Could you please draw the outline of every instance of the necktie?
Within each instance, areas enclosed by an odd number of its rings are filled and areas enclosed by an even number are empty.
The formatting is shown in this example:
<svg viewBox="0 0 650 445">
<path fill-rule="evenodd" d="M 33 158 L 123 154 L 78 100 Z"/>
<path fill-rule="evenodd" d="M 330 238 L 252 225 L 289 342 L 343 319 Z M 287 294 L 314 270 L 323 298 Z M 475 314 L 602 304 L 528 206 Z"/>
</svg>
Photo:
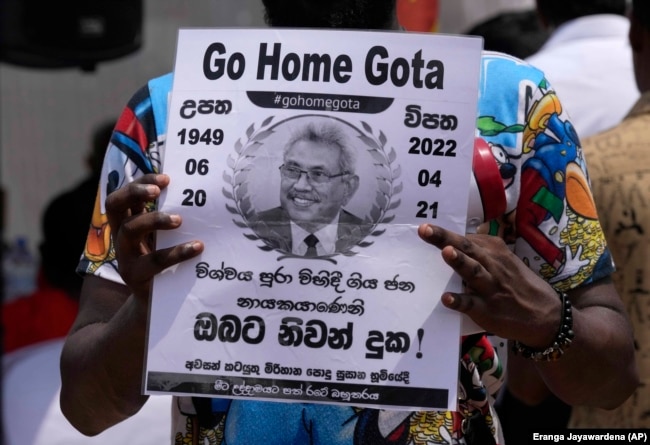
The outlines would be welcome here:
<svg viewBox="0 0 650 445">
<path fill-rule="evenodd" d="M 306 257 L 316 257 L 317 255 L 316 245 L 319 241 L 317 237 L 313 234 L 309 234 L 304 240 L 304 243 L 308 246 L 307 250 L 305 254 Z"/>
</svg>

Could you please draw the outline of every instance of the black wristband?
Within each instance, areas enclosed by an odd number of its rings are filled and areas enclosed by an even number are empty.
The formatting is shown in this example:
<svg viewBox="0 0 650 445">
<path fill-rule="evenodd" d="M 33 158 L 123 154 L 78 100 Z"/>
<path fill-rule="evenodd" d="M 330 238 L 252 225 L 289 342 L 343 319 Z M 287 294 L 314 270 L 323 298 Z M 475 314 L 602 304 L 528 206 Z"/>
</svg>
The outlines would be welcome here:
<svg viewBox="0 0 650 445">
<path fill-rule="evenodd" d="M 564 353 L 569 347 L 574 337 L 572 312 L 571 303 L 566 293 L 562 292 L 557 292 L 562 302 L 562 316 L 560 328 L 553 343 L 548 347 L 544 349 L 537 349 L 531 348 L 515 340 L 511 350 L 516 354 L 520 354 L 524 357 L 537 361 L 554 361 L 559 360 Z"/>
</svg>

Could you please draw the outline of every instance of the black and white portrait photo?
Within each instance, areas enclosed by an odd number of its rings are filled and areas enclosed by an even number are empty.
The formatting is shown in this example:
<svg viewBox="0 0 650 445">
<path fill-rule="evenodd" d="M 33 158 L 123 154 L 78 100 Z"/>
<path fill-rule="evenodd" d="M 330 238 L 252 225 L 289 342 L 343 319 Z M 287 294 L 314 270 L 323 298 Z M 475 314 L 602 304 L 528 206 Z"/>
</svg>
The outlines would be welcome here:
<svg viewBox="0 0 650 445">
<path fill-rule="evenodd" d="M 324 257 L 339 254 L 347 254 L 369 235 L 378 221 L 372 215 L 373 203 L 378 193 L 375 165 L 369 152 L 368 142 L 370 138 L 345 121 L 327 116 L 306 115 L 285 120 L 260 132 L 260 137 L 253 136 L 246 153 L 252 160 L 247 167 L 247 189 L 252 205 L 243 214 L 247 225 L 268 248 L 301 257 Z"/>
</svg>

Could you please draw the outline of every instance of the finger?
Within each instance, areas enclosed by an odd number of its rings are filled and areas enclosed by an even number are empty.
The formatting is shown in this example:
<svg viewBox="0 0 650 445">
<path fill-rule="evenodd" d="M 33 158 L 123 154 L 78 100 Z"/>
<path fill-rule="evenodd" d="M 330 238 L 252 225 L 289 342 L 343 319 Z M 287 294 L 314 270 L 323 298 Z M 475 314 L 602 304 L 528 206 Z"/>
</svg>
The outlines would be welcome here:
<svg viewBox="0 0 650 445">
<path fill-rule="evenodd" d="M 488 331 L 492 332 L 499 326 L 495 326 L 489 315 L 490 313 L 484 300 L 480 297 L 475 295 L 463 293 L 447 293 L 442 294 L 441 301 L 444 306 L 452 310 L 465 314 L 470 318 L 478 325 L 482 328 Z"/>
<path fill-rule="evenodd" d="M 447 246 L 451 246 L 458 251 L 470 257 L 488 269 L 490 264 L 493 260 L 493 250 L 496 243 L 502 242 L 501 238 L 485 235 L 472 235 L 464 236 L 445 229 L 441 227 L 429 224 L 422 224 L 418 229 L 418 233 L 423 240 L 434 245 L 442 250 Z"/>
<path fill-rule="evenodd" d="M 483 300 L 479 297 L 468 294 L 447 292 L 442 295 L 441 300 L 444 306 L 455 311 L 468 314 L 470 316 L 474 313 L 481 312 L 481 308 L 484 304 Z"/>
<path fill-rule="evenodd" d="M 140 213 L 144 210 L 146 203 L 150 202 L 158 198 L 162 189 L 168 185 L 170 178 L 166 175 L 148 174 L 139 178 L 133 182 L 111 193 L 107 196 L 105 204 L 108 221 L 113 231 L 117 231 L 124 219 L 136 214 Z"/>
<path fill-rule="evenodd" d="M 430 224 L 423 224 L 418 227 L 418 235 L 425 241 L 441 249 L 448 245 L 451 245 L 460 249 L 467 239 L 464 236 L 457 234 L 438 226 Z"/>
<path fill-rule="evenodd" d="M 154 251 L 150 253 L 139 257 L 132 266 L 134 272 L 137 271 L 137 278 L 139 281 L 146 282 L 164 270 L 170 267 L 195 257 L 203 252 L 204 246 L 200 241 L 192 241 L 167 248 Z"/>
<path fill-rule="evenodd" d="M 118 232 L 113 232 L 116 243 L 119 247 L 120 251 L 125 254 L 136 255 L 148 253 L 151 247 L 149 243 L 150 236 L 157 230 L 171 230 L 177 228 L 181 225 L 182 220 L 179 215 L 160 212 L 153 212 L 149 213 L 144 213 L 124 219 L 121 223 Z"/>
<path fill-rule="evenodd" d="M 475 259 L 451 246 L 447 246 L 442 249 L 441 254 L 444 260 L 462 279 L 467 289 L 471 289 L 473 293 L 477 293 L 481 294 L 493 290 L 493 277 L 483 265 Z"/>
</svg>

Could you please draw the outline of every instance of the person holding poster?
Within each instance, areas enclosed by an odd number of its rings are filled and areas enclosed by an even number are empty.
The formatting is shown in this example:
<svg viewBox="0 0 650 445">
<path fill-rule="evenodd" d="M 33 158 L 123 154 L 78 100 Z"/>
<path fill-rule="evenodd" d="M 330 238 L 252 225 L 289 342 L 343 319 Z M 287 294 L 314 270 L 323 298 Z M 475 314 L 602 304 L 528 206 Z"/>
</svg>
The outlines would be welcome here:
<svg viewBox="0 0 650 445">
<path fill-rule="evenodd" d="M 436 224 L 400 224 L 406 236 L 387 240 L 396 251 L 412 233 L 424 251 L 434 253 L 463 281 L 463 291 L 431 292 L 430 297 L 451 314 L 463 313 L 484 331 L 463 332 L 461 339 L 457 400 L 441 409 L 417 410 L 370 406 L 359 396 L 359 404 L 255 400 L 244 394 L 230 398 L 177 396 L 173 404 L 172 443 L 255 444 L 503 444 L 503 436 L 492 402 L 504 380 L 504 364 L 485 332 L 507 339 L 511 345 L 507 367 L 518 396 L 534 403 L 539 394 L 528 392 L 527 379 L 541 380 L 566 403 L 612 408 L 621 404 L 639 385 L 630 322 L 610 279 L 613 267 L 587 183 L 586 169 L 578 138 L 558 98 L 542 72 L 512 57 L 486 52 L 481 59 L 476 132 L 494 155 L 507 202 L 502 214 L 488 220 L 471 235 L 452 232 Z M 163 193 L 172 193 L 176 178 L 161 172 L 161 160 L 167 139 L 167 103 L 172 86 L 172 74 L 153 79 L 130 100 L 117 124 L 106 155 L 98 201 L 79 271 L 85 274 L 80 311 L 61 355 L 62 385 L 60 404 L 65 417 L 81 432 L 92 436 L 133 415 L 147 402 L 143 387 L 152 288 L 160 275 L 176 271 L 209 250 L 203 241 L 187 239 L 169 246 L 158 245 L 166 233 L 181 233 L 197 221 L 174 212 L 157 211 L 156 203 Z M 395 1 L 263 0 L 270 26 L 378 30 L 395 29 Z M 216 333 L 210 330 L 212 313 L 202 311 L 194 328 L 196 338 L 213 340 Z M 302 182 L 318 174 L 302 159 L 287 174 Z M 350 75 L 351 64 L 344 57 L 336 59 L 336 78 L 344 82 Z M 397 268 L 409 261 L 389 253 L 371 260 Z M 271 133 L 250 131 L 251 147 L 235 144 L 239 151 L 259 149 L 258 139 Z M 442 79 L 432 75 L 412 82 L 418 86 L 442 87 Z M 402 386 L 403 393 L 418 398 L 422 388 Z M 201 363 L 202 375 L 221 366 L 216 362 Z M 392 294 L 406 310 L 410 303 L 407 294 Z M 192 158 L 192 172 L 213 164 Z M 236 78 L 243 63 L 229 63 L 229 74 Z M 403 33 L 386 33 L 375 39 L 387 42 Z M 233 275 L 245 284 L 251 281 L 245 270 Z M 225 226 L 233 221 L 225 219 L 198 223 Z M 202 207 L 204 196 L 195 191 L 192 202 Z M 432 355 L 432 346 L 425 344 L 418 357 Z M 410 107 L 405 122 L 413 124 L 416 108 Z M 230 345 L 229 349 L 255 349 L 253 344 Z M 421 52 L 414 51 L 413 68 L 420 66 Z M 390 120 L 380 123 L 386 130 L 402 122 Z M 180 364 L 190 369 L 199 365 L 198 359 Z M 251 197 L 242 192 L 241 200 L 249 209 Z M 215 130 L 207 138 L 220 141 L 222 134 Z M 447 159 L 456 156 L 455 146 L 447 148 Z M 225 113 L 231 108 L 223 101 L 217 111 Z M 236 171 L 238 177 L 247 176 L 247 166 Z M 232 296 L 216 294 L 214 304 Z M 326 175 L 334 176 L 348 171 L 327 170 Z M 405 406 L 427 406 L 426 399 Z M 170 128 L 169 135 L 190 136 Z M 391 374 L 390 379 L 403 381 L 406 376 Z M 291 349 L 294 358 L 308 351 Z M 189 101 L 185 111 L 198 109 Z M 258 340 L 248 330 L 250 344 Z M 218 279 L 222 270 L 211 270 Z M 188 289 L 186 299 L 196 298 Z M 430 265 L 425 261 L 410 268 Z M 181 314 L 162 314 L 175 319 Z M 444 151 L 436 163 L 445 161 Z M 437 272 L 425 269 L 423 276 Z M 403 315 L 393 310 L 392 318 Z"/>
</svg>

